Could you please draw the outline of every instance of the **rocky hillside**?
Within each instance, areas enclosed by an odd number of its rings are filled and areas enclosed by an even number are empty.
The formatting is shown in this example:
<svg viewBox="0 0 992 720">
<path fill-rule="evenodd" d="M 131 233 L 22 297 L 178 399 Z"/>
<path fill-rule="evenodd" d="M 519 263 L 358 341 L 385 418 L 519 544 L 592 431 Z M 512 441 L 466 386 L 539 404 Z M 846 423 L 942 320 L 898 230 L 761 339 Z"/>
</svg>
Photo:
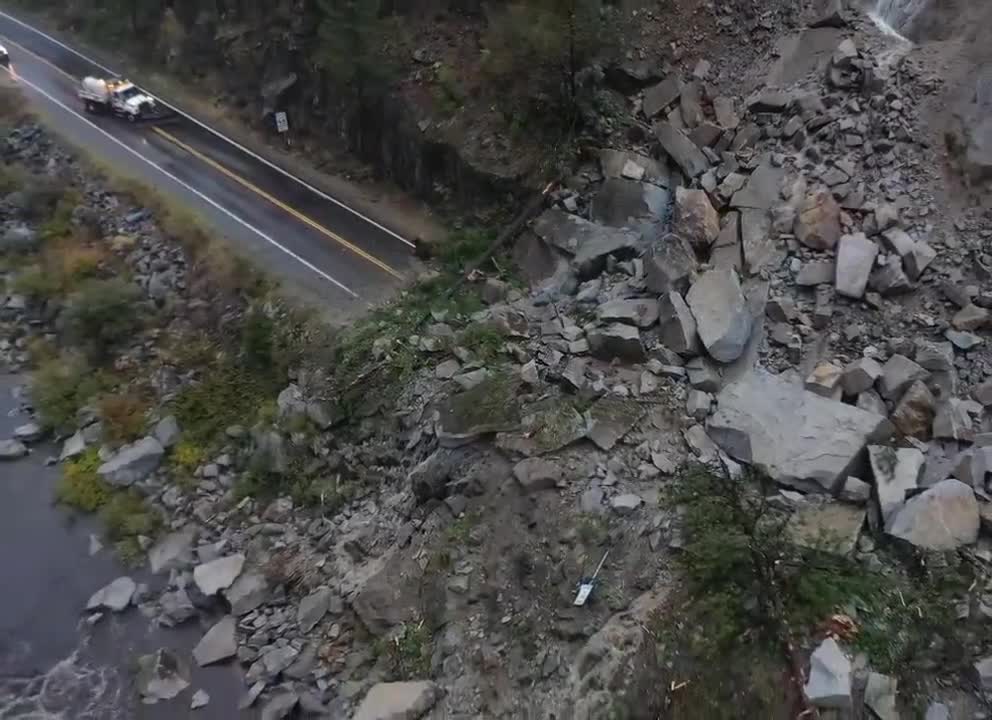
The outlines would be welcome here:
<svg viewBox="0 0 992 720">
<path fill-rule="evenodd" d="M 5 455 L 23 454 L 44 431 L 63 439 L 64 503 L 102 514 L 121 550 L 158 573 L 155 587 L 137 589 L 124 579 L 92 600 L 92 616 L 134 606 L 165 627 L 198 619 L 209 629 L 189 662 L 237 661 L 245 673 L 246 703 L 261 703 L 266 717 L 603 718 L 982 717 L 992 692 L 990 443 L 992 383 L 989 216 L 979 205 L 953 211 L 933 128 L 920 121 L 944 89 L 929 55 L 896 44 L 863 16 L 824 2 L 745 74 L 749 85 L 711 82 L 711 61 L 671 71 L 637 92 L 624 123 L 637 128 L 579 166 L 513 249 L 525 283 L 502 257 L 465 279 L 451 258 L 401 298 L 335 338 L 289 309 L 250 276 L 221 265 L 150 199 L 108 189 L 32 122 L 12 119 L 3 144 L 4 361 L 36 368 L 29 404 L 38 421 L 2 445 Z"/>
</svg>

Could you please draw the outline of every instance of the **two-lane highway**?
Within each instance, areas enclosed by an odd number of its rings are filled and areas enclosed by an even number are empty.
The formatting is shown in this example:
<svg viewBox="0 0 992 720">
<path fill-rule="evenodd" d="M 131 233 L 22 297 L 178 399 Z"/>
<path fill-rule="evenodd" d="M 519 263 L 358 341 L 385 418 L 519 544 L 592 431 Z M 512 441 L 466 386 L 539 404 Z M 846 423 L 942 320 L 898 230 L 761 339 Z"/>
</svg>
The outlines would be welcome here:
<svg viewBox="0 0 992 720">
<path fill-rule="evenodd" d="M 109 77 L 119 73 L 7 13 L 0 11 L 0 41 L 11 54 L 10 74 L 36 102 L 50 124 L 70 142 L 166 194 L 197 213 L 261 267 L 282 280 L 285 286 L 344 315 L 391 294 L 405 279 L 412 267 L 412 243 L 395 228 L 390 228 L 303 181 L 176 106 L 178 118 L 164 126 L 131 125 L 117 118 L 85 114 L 76 95 L 82 76 Z"/>
</svg>

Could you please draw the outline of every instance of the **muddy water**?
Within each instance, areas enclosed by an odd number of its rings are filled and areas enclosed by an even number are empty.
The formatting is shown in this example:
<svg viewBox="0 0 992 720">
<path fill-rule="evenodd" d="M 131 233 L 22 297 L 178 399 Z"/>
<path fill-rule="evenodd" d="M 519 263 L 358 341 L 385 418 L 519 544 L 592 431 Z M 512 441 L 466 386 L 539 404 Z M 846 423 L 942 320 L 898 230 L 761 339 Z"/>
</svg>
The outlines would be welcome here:
<svg viewBox="0 0 992 720">
<path fill-rule="evenodd" d="M 243 686 L 240 672 L 234 664 L 203 669 L 192 667 L 191 686 L 175 700 L 146 706 L 137 701 L 132 680 L 136 657 L 167 646 L 193 666 L 190 651 L 206 629 L 194 620 L 179 630 L 154 628 L 134 607 L 119 616 L 106 616 L 92 628 L 81 613 L 90 594 L 124 573 L 155 588 L 162 580 L 127 572 L 107 549 L 90 556 L 90 534 L 100 532 L 88 518 L 76 519 L 51 503 L 58 469 L 45 466 L 44 460 L 55 449 L 42 446 L 20 462 L 0 464 L 0 720 L 180 720 L 184 718 L 219 720 L 251 718 L 257 714 L 236 711 Z M 13 392 L 22 380 L 13 376 L 0 374 L 0 439 L 9 437 L 13 428 L 27 420 L 17 413 Z M 212 697 L 207 707 L 194 711 L 189 709 L 191 694 L 202 687 Z"/>
</svg>

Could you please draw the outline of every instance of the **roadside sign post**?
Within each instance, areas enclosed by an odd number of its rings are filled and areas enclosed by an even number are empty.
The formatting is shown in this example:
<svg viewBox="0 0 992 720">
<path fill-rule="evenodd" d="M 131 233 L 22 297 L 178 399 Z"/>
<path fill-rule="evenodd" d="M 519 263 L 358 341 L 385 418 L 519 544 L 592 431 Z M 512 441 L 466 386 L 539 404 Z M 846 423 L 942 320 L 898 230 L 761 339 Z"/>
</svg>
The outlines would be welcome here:
<svg viewBox="0 0 992 720">
<path fill-rule="evenodd" d="M 275 115 L 276 130 L 284 137 L 287 147 L 291 145 L 289 134 L 289 124 L 287 112 L 279 111 Z"/>
</svg>

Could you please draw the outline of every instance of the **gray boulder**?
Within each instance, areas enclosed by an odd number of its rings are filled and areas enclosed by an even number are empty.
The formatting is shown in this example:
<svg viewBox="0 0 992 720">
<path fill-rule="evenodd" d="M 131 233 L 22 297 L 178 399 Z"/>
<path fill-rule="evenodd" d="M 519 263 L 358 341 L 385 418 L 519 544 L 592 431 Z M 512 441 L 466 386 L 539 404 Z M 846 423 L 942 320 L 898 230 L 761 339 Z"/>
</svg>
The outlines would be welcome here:
<svg viewBox="0 0 992 720">
<path fill-rule="evenodd" d="M 640 299 L 616 299 L 608 301 L 599 307 L 597 311 L 600 320 L 607 322 L 618 322 L 633 325 L 642 328 L 647 328 L 655 324 L 658 320 L 659 314 L 657 301 L 645 298 Z"/>
<path fill-rule="evenodd" d="M 333 593 L 329 587 L 323 586 L 318 588 L 301 600 L 297 610 L 297 622 L 301 632 L 308 633 L 321 621 L 329 609 Z"/>
<path fill-rule="evenodd" d="M 676 292 L 669 292 L 662 295 L 658 303 L 661 342 L 672 351 L 682 354 L 697 354 L 699 350 L 699 341 L 696 322 L 690 309 L 680 294 Z"/>
<path fill-rule="evenodd" d="M 833 638 L 827 638 L 813 653 L 810 660 L 810 675 L 804 690 L 811 703 L 820 708 L 850 709 L 852 702 L 852 668 L 850 660 Z"/>
<path fill-rule="evenodd" d="M 841 235 L 840 218 L 840 208 L 829 190 L 820 190 L 807 196 L 796 218 L 795 225 L 795 233 L 798 240 L 808 247 L 818 250 L 829 250 L 835 247 Z"/>
<path fill-rule="evenodd" d="M 712 205 L 705 191 L 687 189 L 679 186 L 676 190 L 675 212 L 673 229 L 676 235 L 686 240 L 698 253 L 706 253 L 717 238 L 720 231 L 719 215 Z"/>
<path fill-rule="evenodd" d="M 837 254 L 835 285 L 838 294 L 859 300 L 864 295 L 873 266 L 878 253 L 878 247 L 862 233 L 850 235 L 845 235 L 840 238 Z"/>
<path fill-rule="evenodd" d="M 685 299 L 696 322 L 698 334 L 709 355 L 719 362 L 730 363 L 741 356 L 750 337 L 753 321 L 736 274 L 733 270 L 715 269 L 702 274 L 693 285 Z"/>
<path fill-rule="evenodd" d="M 267 701 L 262 707 L 260 713 L 260 720 L 284 720 L 289 717 L 299 703 L 299 696 L 294 692 L 280 692 Z"/>
<path fill-rule="evenodd" d="M 0 441 L 0 462 L 5 461 L 15 461 L 28 455 L 28 449 L 20 440 L 11 439 Z"/>
<path fill-rule="evenodd" d="M 98 468 L 98 473 L 103 480 L 116 487 L 128 487 L 136 483 L 144 481 L 160 466 L 165 450 L 159 441 L 153 437 L 147 437 L 130 445 L 124 446 L 106 462 Z"/>
<path fill-rule="evenodd" d="M 647 358 L 638 328 L 620 323 L 614 323 L 607 326 L 590 331 L 587 336 L 590 351 L 593 356 L 606 361 L 617 359 L 633 363 L 642 362 Z"/>
<path fill-rule="evenodd" d="M 847 476 L 858 476 L 868 442 L 883 436 L 889 427 L 885 417 L 816 395 L 781 377 L 758 370 L 723 388 L 717 397 L 718 409 L 708 422 L 708 433 L 713 440 L 735 459 L 755 465 L 778 482 L 806 489 L 833 491 Z"/>
<path fill-rule="evenodd" d="M 575 215 L 556 209 L 549 209 L 543 213 L 534 221 L 533 230 L 540 238 L 549 244 L 573 256 L 573 261 L 578 273 L 584 277 L 590 277 L 599 273 L 604 267 L 608 256 L 629 257 L 636 253 L 640 238 L 639 234 L 634 230 L 613 228 L 585 220 Z"/>
<path fill-rule="evenodd" d="M 905 356 L 897 354 L 891 357 L 882 367 L 882 374 L 879 380 L 879 390 L 883 397 L 889 400 L 897 400 L 910 385 L 919 380 L 925 380 L 930 374 L 927 370 Z"/>
<path fill-rule="evenodd" d="M 89 599 L 85 608 L 89 611 L 104 609 L 108 609 L 114 612 L 121 612 L 129 606 L 137 588 L 136 583 L 129 577 L 124 576 L 116 579 L 92 595 Z"/>
<path fill-rule="evenodd" d="M 236 637 L 236 619 L 231 616 L 225 616 L 212 627 L 207 632 L 192 651 L 193 656 L 197 663 L 201 667 L 225 660 L 235 655 L 238 648 Z"/>
<path fill-rule="evenodd" d="M 165 649 L 161 649 L 154 653 L 138 658 L 139 669 L 136 682 L 138 690 L 145 703 L 152 704 L 160 701 L 173 699 L 189 687 L 189 667 L 171 652 Z"/>
<path fill-rule="evenodd" d="M 563 478 L 564 473 L 561 467 L 551 461 L 541 458 L 526 458 L 515 465 L 513 473 L 525 493 L 554 489 Z"/>
<path fill-rule="evenodd" d="M 915 546 L 929 550 L 947 551 L 976 542 L 980 524 L 979 507 L 972 489 L 956 479 L 946 479 L 907 501 L 903 507 L 890 518 L 886 525 L 886 532 L 909 542 Z"/>
<path fill-rule="evenodd" d="M 159 421 L 155 426 L 153 431 L 153 435 L 163 447 L 167 449 L 173 447 L 179 440 L 181 433 L 177 420 L 173 415 L 169 415 Z"/>
<path fill-rule="evenodd" d="M 648 289 L 659 294 L 670 292 L 685 293 L 695 279 L 698 268 L 698 261 L 692 248 L 687 241 L 675 234 L 667 234 L 651 250 L 644 258 L 645 272 L 645 284 Z"/>
<path fill-rule="evenodd" d="M 205 596 L 209 597 L 228 589 L 235 581 L 242 571 L 245 561 L 245 556 L 241 553 L 215 559 L 209 562 L 198 565 L 194 569 L 193 575 L 196 585 Z"/>
<path fill-rule="evenodd" d="M 622 178 L 613 178 L 605 181 L 593 198 L 590 209 L 590 220 L 613 228 L 631 228 L 646 232 L 653 226 L 666 221 L 670 196 L 668 190 L 647 182 L 639 182 Z"/>
<path fill-rule="evenodd" d="M 711 164 L 704 153 L 699 149 L 685 133 L 667 122 L 659 122 L 654 127 L 654 133 L 664 151 L 681 169 L 688 178 L 693 179 L 707 171 Z"/>
<path fill-rule="evenodd" d="M 24 253 L 35 252 L 40 248 L 41 240 L 38 234 L 33 230 L 25 225 L 15 225 L 4 230 L 0 236 L 0 254 L 9 252 Z"/>
<path fill-rule="evenodd" d="M 673 72 L 661 82 L 645 90 L 642 105 L 642 109 L 645 115 L 649 120 L 653 118 L 678 99 L 682 91 L 682 83 L 677 74 Z"/>
<path fill-rule="evenodd" d="M 271 595 L 271 590 L 264 575 L 256 573 L 242 573 L 223 594 L 231 606 L 231 612 L 236 616 L 245 615 L 258 607 L 267 601 Z"/>
<path fill-rule="evenodd" d="M 864 703 L 875 715 L 880 720 L 900 720 L 900 714 L 897 709 L 896 704 L 898 688 L 898 682 L 896 678 L 870 671 L 865 691 Z"/>
<path fill-rule="evenodd" d="M 418 681 L 379 683 L 373 686 L 369 691 L 355 713 L 353 720 L 417 720 L 431 710 L 441 697 L 441 691 L 433 682 L 422 680 Z"/>
</svg>

